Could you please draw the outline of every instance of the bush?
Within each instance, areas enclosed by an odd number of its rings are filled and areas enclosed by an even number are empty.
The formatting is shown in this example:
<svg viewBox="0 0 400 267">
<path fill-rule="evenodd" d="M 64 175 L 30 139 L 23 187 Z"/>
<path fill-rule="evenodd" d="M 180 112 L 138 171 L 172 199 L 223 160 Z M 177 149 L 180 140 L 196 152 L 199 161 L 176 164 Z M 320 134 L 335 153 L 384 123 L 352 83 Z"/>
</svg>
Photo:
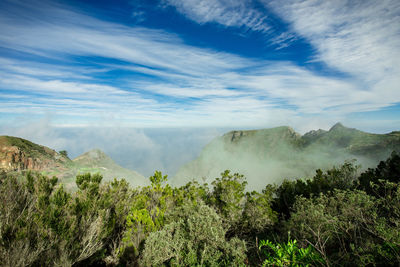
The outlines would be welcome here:
<svg viewBox="0 0 400 267">
<path fill-rule="evenodd" d="M 297 198 L 291 218 L 286 224 L 286 229 L 290 229 L 296 239 L 300 241 L 304 244 L 312 244 L 328 263 L 341 265 L 352 266 L 356 265 L 363 266 L 370 264 L 381 264 L 386 265 L 389 263 L 399 264 L 399 253 L 395 251 L 399 248 L 399 231 L 396 225 L 394 225 L 386 218 L 379 216 L 379 203 L 380 201 L 362 191 L 351 191 L 335 190 L 331 196 L 321 194 L 318 198 L 308 199 L 301 197 Z"/>
<path fill-rule="evenodd" d="M 215 266 L 234 266 L 243 265 L 246 257 L 245 253 L 246 249 L 244 243 L 236 238 L 233 238 L 229 241 L 225 239 L 226 232 L 223 227 L 221 219 L 214 210 L 203 203 L 199 203 L 195 208 L 193 205 L 186 205 L 176 208 L 169 216 L 170 223 L 166 224 L 161 230 L 150 234 L 145 243 L 141 264 L 145 266 L 156 265 L 163 265 L 190 266 L 198 265 Z"/>
<path fill-rule="evenodd" d="M 361 174 L 358 180 L 358 189 L 365 191 L 369 194 L 374 195 L 372 196 L 380 197 L 385 195 L 385 191 L 378 190 L 384 188 L 378 187 L 373 187 L 372 184 L 380 183 L 380 180 L 386 181 L 394 183 L 400 183 L 400 156 L 394 151 L 389 158 L 385 161 L 381 161 L 376 168 L 373 169 L 371 168 Z"/>
<path fill-rule="evenodd" d="M 151 186 L 145 187 L 137 191 L 130 206 L 129 212 L 126 218 L 126 225 L 122 240 L 123 244 L 120 250 L 120 257 L 122 261 L 127 264 L 135 264 L 139 258 L 140 254 L 143 249 L 144 242 L 150 233 L 161 229 L 165 223 L 165 215 L 167 211 L 172 209 L 174 205 L 172 188 L 168 185 L 164 185 L 168 176 L 162 176 L 161 172 L 156 171 L 154 175 L 149 178 L 151 182 Z"/>
<path fill-rule="evenodd" d="M 320 265 L 324 264 L 324 261 L 320 255 L 310 245 L 305 248 L 299 248 L 296 240 L 290 240 L 290 237 L 287 244 L 275 244 L 268 240 L 261 240 L 260 242 L 259 249 L 262 251 L 266 258 L 263 262 L 262 266 L 301 266 Z"/>
<path fill-rule="evenodd" d="M 288 219 L 292 208 L 296 200 L 296 196 L 302 196 L 308 198 L 315 196 L 319 196 L 320 193 L 327 193 L 337 189 L 345 190 L 354 188 L 354 184 L 357 179 L 357 174 L 359 166 L 354 165 L 354 161 L 347 161 L 339 167 L 335 167 L 325 172 L 319 169 L 316 172 L 315 176 L 311 179 L 303 180 L 299 179 L 291 181 L 285 179 L 280 186 L 276 188 L 275 192 L 276 196 L 273 202 L 273 209 L 280 214 L 280 217 L 284 219 Z"/>
<path fill-rule="evenodd" d="M 244 176 L 237 173 L 232 175 L 229 170 L 224 171 L 226 172 L 221 173 L 221 177 L 216 179 L 212 182 L 213 190 L 211 194 L 210 203 L 215 209 L 221 218 L 224 226 L 230 233 L 234 232 L 241 220 L 245 202 L 245 188 L 247 183 L 244 178 Z"/>
</svg>

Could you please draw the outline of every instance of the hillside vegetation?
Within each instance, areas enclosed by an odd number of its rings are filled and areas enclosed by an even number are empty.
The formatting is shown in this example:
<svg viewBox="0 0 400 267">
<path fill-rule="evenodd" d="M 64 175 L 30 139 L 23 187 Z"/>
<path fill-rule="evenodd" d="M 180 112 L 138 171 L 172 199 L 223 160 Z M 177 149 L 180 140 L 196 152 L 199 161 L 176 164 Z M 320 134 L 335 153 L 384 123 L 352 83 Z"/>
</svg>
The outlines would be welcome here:
<svg viewBox="0 0 400 267">
<path fill-rule="evenodd" d="M 315 169 L 321 169 L 326 170 L 347 160 L 356 159 L 363 169 L 375 166 L 379 161 L 388 157 L 392 151 L 400 151 L 400 132 L 394 132 L 387 134 L 373 134 L 346 127 L 337 122 L 329 131 L 320 130 L 311 131 L 303 135 L 295 132 L 292 128 L 285 126 L 267 129 L 244 131 L 232 131 L 214 139 L 203 149 L 198 158 L 182 167 L 171 181 L 174 185 L 183 185 L 192 179 L 211 182 L 213 178 L 226 169 L 244 174 L 247 178 L 250 189 L 256 189 L 266 183 L 279 183 L 284 178 L 294 179 L 312 176 Z"/>
<path fill-rule="evenodd" d="M 17 174 L 31 170 L 38 171 L 43 174 L 49 176 L 57 176 L 60 182 L 66 185 L 67 188 L 76 189 L 75 182 L 76 175 L 86 173 L 100 173 L 103 177 L 105 181 L 110 181 L 116 177 L 123 177 L 129 182 L 131 186 L 142 186 L 148 184 L 145 178 L 137 172 L 123 168 L 117 164 L 103 152 L 97 149 L 87 152 L 80 156 L 72 160 L 68 158 L 66 150 L 58 152 L 47 147 L 39 145 L 21 138 L 8 136 L 0 136 L 0 170 L 8 172 L 13 172 Z"/>
<path fill-rule="evenodd" d="M 400 156 L 394 152 L 388 159 L 358 175 L 356 167 L 350 161 L 324 172 L 318 169 L 314 176 L 304 180 L 286 180 L 280 185 L 265 184 L 260 192 L 246 190 L 245 176 L 225 171 L 209 185 L 190 182 L 180 187 L 170 187 L 167 177 L 156 171 L 150 178 L 151 186 L 132 188 L 124 179 L 103 183 L 101 174 L 83 174 L 76 177 L 77 192 L 68 193 L 62 184 L 57 184 L 57 177 L 49 178 L 38 173 L 28 173 L 22 181 L 11 175 L 0 176 L 0 226 L 0 265 L 7 266 L 246 266 L 398 266 L 400 262 Z"/>
</svg>

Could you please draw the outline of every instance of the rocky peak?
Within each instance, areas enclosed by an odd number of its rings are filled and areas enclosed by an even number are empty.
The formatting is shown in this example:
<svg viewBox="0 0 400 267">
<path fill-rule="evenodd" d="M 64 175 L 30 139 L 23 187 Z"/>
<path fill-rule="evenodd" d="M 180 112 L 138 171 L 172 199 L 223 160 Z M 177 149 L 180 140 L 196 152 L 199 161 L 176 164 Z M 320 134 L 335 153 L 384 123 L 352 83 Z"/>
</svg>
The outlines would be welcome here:
<svg viewBox="0 0 400 267">
<path fill-rule="evenodd" d="M 321 135 L 327 132 L 327 131 L 320 129 L 316 130 L 312 130 L 304 134 L 303 137 L 308 138 L 313 138 Z"/>
<path fill-rule="evenodd" d="M 342 123 L 339 122 L 337 123 L 331 127 L 329 131 L 333 131 L 341 129 L 345 129 L 347 127 L 344 127 Z"/>
<path fill-rule="evenodd" d="M 237 141 L 238 140 L 243 136 L 244 132 L 242 131 L 235 131 L 231 132 L 232 137 L 231 138 L 231 142 Z"/>
<path fill-rule="evenodd" d="M 288 126 L 285 126 L 287 129 L 288 134 L 292 137 L 299 138 L 302 136 L 298 133 L 292 128 Z"/>
</svg>

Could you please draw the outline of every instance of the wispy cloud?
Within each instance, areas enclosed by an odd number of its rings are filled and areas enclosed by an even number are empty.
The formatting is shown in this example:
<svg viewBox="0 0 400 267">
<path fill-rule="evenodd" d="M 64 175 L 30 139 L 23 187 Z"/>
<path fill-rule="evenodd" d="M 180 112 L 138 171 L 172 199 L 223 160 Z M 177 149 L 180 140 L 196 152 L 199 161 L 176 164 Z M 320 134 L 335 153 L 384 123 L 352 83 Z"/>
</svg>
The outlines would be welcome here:
<svg viewBox="0 0 400 267">
<path fill-rule="evenodd" d="M 306 2 L 284 8 L 275 3 L 270 6 L 293 25 L 293 32 L 308 38 L 318 49 L 317 59 L 350 74 L 347 78 L 321 75 L 287 61 L 267 61 L 185 44 L 180 37 L 164 31 L 138 27 L 131 27 L 94 18 L 64 6 L 47 2 L 34 5 L 19 1 L 17 9 L 13 2 L 4 1 L 11 6 L 0 11 L 0 45 L 4 51 L 15 51 L 20 56 L 13 56 L 3 53 L 0 58 L 0 112 L 4 114 L 39 115 L 54 113 L 59 119 L 54 121 L 59 124 L 89 123 L 114 119 L 122 124 L 140 126 L 263 126 L 285 121 L 285 117 L 290 117 L 292 121 L 305 114 L 335 114 L 339 116 L 353 112 L 374 110 L 400 102 L 400 90 L 395 91 L 398 81 L 398 67 L 390 64 L 398 62 L 397 51 L 394 47 L 398 41 L 398 34 L 386 44 L 379 44 L 380 38 L 387 37 L 388 33 L 376 33 L 381 37 L 371 37 L 371 44 L 378 46 L 370 56 L 366 55 L 369 46 L 364 46 L 364 35 L 356 32 L 351 20 L 342 25 L 322 25 L 321 17 L 333 20 L 336 13 L 329 13 L 329 6 L 321 8 L 326 12 L 315 16 L 312 23 L 307 21 Z M 194 15 L 199 17 L 199 23 L 216 22 L 226 25 L 256 29 L 265 18 L 261 14 L 247 11 L 244 1 L 203 1 Z M 177 9 L 190 10 L 191 1 L 184 2 L 170 1 Z M 287 34 L 276 39 L 277 43 L 291 42 L 297 37 Z M 362 33 L 371 35 L 379 30 L 375 21 Z M 361 48 L 360 62 L 350 53 L 358 44 Z M 341 46 L 350 46 L 341 54 Z M 395 57 L 390 59 L 389 52 L 393 50 Z M 27 11 L 21 16 L 20 12 L 24 7 Z M 226 16 L 217 20 L 218 13 Z M 355 37 L 345 35 L 354 31 Z M 390 32 L 397 27 L 390 24 Z M 337 33 L 332 27 L 342 29 Z M 368 67 L 361 69 L 361 62 Z M 43 12 L 51 15 L 41 16 Z M 29 59 L 24 57 L 20 55 L 29 55 Z M 3 116 L 2 122 L 9 117 Z M 266 26 L 259 31 L 267 30 Z"/>
<path fill-rule="evenodd" d="M 263 32 L 267 32 L 270 28 L 266 21 L 267 17 L 266 15 L 252 8 L 253 4 L 252 0 L 244 0 L 240 1 L 230 0 L 200 0 L 202 1 L 194 0 L 164 0 L 163 2 L 168 5 L 175 7 L 177 11 L 181 13 L 188 18 L 200 24 L 209 23 L 214 23 L 229 27 L 241 27 L 255 31 Z"/>
<path fill-rule="evenodd" d="M 291 1 L 265 1 L 266 5 L 271 8 L 284 19 L 291 24 L 292 30 L 310 42 L 318 50 L 315 58 L 331 67 L 353 76 L 359 80 L 359 86 L 368 92 L 381 99 L 386 99 L 382 102 L 390 102 L 390 98 L 395 102 L 399 102 L 400 66 L 400 20 L 400 2 L 395 0 L 383 1 L 334 1 L 310 0 L 302 1 L 295 0 Z"/>
<path fill-rule="evenodd" d="M 279 50 L 285 48 L 289 46 L 299 38 L 296 35 L 296 34 L 288 32 L 283 32 L 278 35 L 270 39 L 271 46 L 272 45 L 278 46 L 276 48 L 276 50 Z"/>
</svg>

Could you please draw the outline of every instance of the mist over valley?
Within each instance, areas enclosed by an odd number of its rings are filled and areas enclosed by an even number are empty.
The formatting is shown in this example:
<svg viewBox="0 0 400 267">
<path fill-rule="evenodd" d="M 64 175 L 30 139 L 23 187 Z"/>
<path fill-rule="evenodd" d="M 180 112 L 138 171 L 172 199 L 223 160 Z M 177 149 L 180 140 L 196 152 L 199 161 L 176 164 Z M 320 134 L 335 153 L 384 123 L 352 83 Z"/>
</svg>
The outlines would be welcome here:
<svg viewBox="0 0 400 267">
<path fill-rule="evenodd" d="M 110 181 L 114 178 L 124 178 L 133 186 L 141 186 L 149 184 L 148 177 L 160 170 L 167 176 L 170 185 L 181 186 L 191 181 L 210 184 L 226 170 L 243 175 L 248 183 L 247 190 L 261 190 L 265 184 L 279 184 L 285 179 L 293 180 L 313 177 L 317 169 L 326 170 L 350 162 L 360 166 L 360 172 L 374 166 L 380 161 L 385 159 L 394 151 L 400 151 L 400 132 L 393 132 L 386 134 L 373 134 L 346 127 L 338 122 L 328 130 L 312 130 L 302 135 L 287 126 L 256 130 L 236 130 L 219 134 L 224 129 L 163 129 L 119 129 L 105 128 L 83 129 L 54 129 L 42 135 L 41 138 L 53 137 L 58 151 L 66 150 L 71 160 L 67 157 L 58 167 L 46 165 L 41 167 L 24 164 L 8 169 L 14 171 L 33 170 L 60 177 L 60 182 L 67 184 L 70 189 L 74 187 L 74 179 L 77 174 L 90 173 L 101 173 L 106 181 Z M 2 142 L 2 150 L 5 151 L 7 147 L 17 147 L 34 162 L 37 155 L 28 151 L 37 151 L 42 146 L 21 147 L 18 142 Z M 51 149 L 54 154 L 45 156 L 64 158 Z M 8 165 L 3 152 L 3 167 Z M 77 152 L 86 149 L 81 155 L 75 156 Z"/>
</svg>

